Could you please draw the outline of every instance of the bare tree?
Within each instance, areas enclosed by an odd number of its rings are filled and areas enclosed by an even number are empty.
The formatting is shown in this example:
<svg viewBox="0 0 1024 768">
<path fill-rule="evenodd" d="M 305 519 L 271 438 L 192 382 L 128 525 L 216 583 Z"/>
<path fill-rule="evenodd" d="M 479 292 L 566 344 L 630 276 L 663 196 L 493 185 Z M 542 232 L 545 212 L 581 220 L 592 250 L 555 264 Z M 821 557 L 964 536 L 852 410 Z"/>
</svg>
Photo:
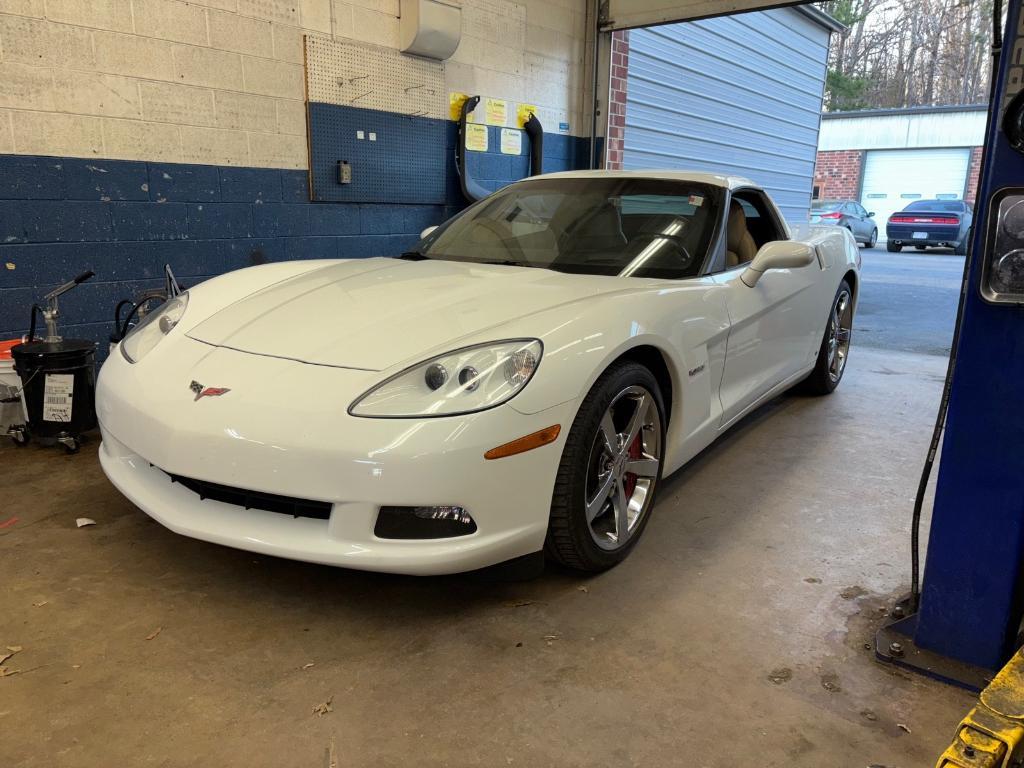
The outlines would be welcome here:
<svg viewBox="0 0 1024 768">
<path fill-rule="evenodd" d="M 832 0 L 818 4 L 847 26 L 847 30 L 833 39 L 827 85 L 827 107 L 832 110 L 983 103 L 987 98 L 991 66 L 990 59 L 992 0 Z"/>
</svg>

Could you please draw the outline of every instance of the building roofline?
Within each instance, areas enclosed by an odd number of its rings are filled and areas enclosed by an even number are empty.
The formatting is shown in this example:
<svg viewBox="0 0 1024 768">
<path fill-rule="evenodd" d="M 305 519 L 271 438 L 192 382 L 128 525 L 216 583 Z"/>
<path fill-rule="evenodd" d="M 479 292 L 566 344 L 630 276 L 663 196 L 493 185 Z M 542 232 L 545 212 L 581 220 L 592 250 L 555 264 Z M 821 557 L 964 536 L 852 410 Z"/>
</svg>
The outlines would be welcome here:
<svg viewBox="0 0 1024 768">
<path fill-rule="evenodd" d="M 886 108 L 829 112 L 822 112 L 822 119 L 828 120 L 894 116 L 906 116 L 962 112 L 987 112 L 989 108 L 987 104 L 973 104 L 971 105 L 957 105 L 927 106 L 900 108 Z"/>
<path fill-rule="evenodd" d="M 816 7 L 808 5 L 796 5 L 793 9 L 834 33 L 845 33 L 849 28 L 830 14 Z"/>
</svg>

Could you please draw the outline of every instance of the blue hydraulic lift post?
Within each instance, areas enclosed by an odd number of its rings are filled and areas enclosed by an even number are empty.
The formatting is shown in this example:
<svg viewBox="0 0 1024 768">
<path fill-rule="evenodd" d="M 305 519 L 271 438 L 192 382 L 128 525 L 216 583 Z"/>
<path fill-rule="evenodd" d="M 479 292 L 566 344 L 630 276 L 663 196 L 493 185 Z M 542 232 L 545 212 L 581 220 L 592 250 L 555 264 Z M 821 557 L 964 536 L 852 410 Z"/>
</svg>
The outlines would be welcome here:
<svg viewBox="0 0 1024 768">
<path fill-rule="evenodd" d="M 975 214 L 973 240 L 958 343 L 918 613 L 881 631 L 875 649 L 881 658 L 976 689 L 1013 654 L 1021 620 L 1024 548 L 1024 304 L 1024 294 L 1006 293 L 1000 304 L 983 295 L 987 262 L 993 259 L 996 232 L 1010 225 L 1008 219 L 990 227 L 990 212 L 999 209 L 999 197 L 1015 191 L 1024 196 L 1024 155 L 1012 147 L 1001 124 L 1008 104 L 1024 85 L 1024 17 L 1021 0 L 1010 0 L 994 99 L 990 109 L 985 156 Z M 1024 267 L 1024 252 L 1005 251 Z M 1009 261 L 987 268 L 1003 270 Z"/>
</svg>

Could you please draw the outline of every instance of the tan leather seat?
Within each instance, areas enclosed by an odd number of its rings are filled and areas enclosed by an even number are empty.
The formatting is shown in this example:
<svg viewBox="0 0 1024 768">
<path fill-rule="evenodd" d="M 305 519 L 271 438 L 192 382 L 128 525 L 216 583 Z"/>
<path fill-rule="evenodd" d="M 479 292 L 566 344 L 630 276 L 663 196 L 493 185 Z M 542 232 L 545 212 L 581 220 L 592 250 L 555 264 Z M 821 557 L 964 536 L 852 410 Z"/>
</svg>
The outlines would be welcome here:
<svg viewBox="0 0 1024 768">
<path fill-rule="evenodd" d="M 730 269 L 753 260 L 757 251 L 757 246 L 747 228 L 745 211 L 737 201 L 731 201 L 727 230 L 727 243 L 726 268 Z"/>
</svg>

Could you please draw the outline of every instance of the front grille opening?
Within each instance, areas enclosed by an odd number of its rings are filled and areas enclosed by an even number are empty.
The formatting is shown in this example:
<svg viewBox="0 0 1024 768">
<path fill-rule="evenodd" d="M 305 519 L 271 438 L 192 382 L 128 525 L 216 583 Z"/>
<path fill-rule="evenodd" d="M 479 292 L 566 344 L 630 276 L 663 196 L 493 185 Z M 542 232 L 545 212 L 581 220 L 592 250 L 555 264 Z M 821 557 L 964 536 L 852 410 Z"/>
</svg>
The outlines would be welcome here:
<svg viewBox="0 0 1024 768">
<path fill-rule="evenodd" d="M 383 506 L 379 511 L 374 530 L 375 536 L 382 539 L 431 539 L 450 538 L 469 535 L 477 531 L 477 525 L 467 510 L 456 506 L 417 507 Z"/>
<path fill-rule="evenodd" d="M 330 518 L 332 507 L 330 503 L 253 491 L 199 480 L 165 472 L 173 482 L 182 485 L 198 495 L 201 500 L 209 499 L 249 509 L 256 509 L 289 515 L 295 518 L 301 517 L 326 520 Z"/>
</svg>

